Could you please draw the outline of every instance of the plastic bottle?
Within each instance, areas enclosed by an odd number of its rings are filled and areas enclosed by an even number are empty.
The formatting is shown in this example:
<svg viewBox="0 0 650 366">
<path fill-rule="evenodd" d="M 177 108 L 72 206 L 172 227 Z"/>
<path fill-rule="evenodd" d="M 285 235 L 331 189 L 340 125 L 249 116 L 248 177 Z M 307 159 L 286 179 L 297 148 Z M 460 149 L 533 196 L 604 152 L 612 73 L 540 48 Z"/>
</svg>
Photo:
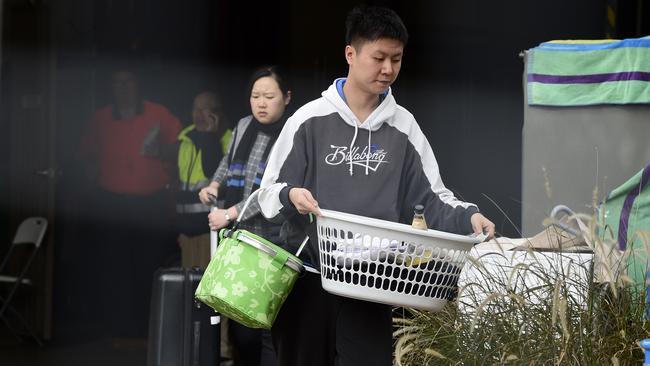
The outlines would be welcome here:
<svg viewBox="0 0 650 366">
<path fill-rule="evenodd" d="M 413 220 L 412 223 L 412 227 L 418 229 L 426 230 L 428 229 L 424 215 L 424 206 L 422 205 L 416 205 L 415 207 Z"/>
<path fill-rule="evenodd" d="M 412 221 L 412 227 L 416 229 L 423 230 L 429 230 L 424 216 L 424 205 L 416 205 L 415 207 L 413 220 Z M 424 263 L 428 262 L 428 258 L 420 257 L 423 255 L 422 250 L 423 249 L 414 249 L 414 257 L 408 256 L 405 259 L 405 264 L 408 266 L 417 266 Z M 410 244 L 408 245 L 412 246 L 415 244 Z"/>
</svg>

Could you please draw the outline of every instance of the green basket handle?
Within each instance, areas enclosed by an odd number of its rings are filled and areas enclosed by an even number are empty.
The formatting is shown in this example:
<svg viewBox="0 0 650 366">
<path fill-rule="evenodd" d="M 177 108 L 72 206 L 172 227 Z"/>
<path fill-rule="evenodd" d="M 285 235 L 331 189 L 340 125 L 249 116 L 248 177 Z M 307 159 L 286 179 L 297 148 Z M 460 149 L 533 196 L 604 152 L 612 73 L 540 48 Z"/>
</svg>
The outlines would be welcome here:
<svg viewBox="0 0 650 366">
<path fill-rule="evenodd" d="M 285 265 L 298 272 L 303 272 L 303 265 L 289 259 L 289 253 L 283 250 L 278 251 L 251 237 L 240 231 L 236 231 L 232 237 L 237 241 L 253 247 L 269 255 L 272 259 L 272 263 L 276 268 L 280 269 Z"/>
</svg>

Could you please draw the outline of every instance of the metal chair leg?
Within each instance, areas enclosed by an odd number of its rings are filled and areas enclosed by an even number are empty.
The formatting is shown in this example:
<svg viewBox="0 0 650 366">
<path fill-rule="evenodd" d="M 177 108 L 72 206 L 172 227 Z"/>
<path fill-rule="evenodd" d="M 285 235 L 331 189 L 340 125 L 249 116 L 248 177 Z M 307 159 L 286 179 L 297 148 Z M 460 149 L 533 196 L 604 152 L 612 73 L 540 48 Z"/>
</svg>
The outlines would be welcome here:
<svg viewBox="0 0 650 366">
<path fill-rule="evenodd" d="M 22 325 L 27 331 L 29 334 L 39 346 L 43 346 L 44 344 L 42 340 L 38 336 L 29 325 L 23 316 L 12 306 L 5 306 L 6 311 L 10 312 L 19 320 Z M 20 335 L 9 323 L 9 322 L 5 316 L 0 315 L 0 317 L 5 324 L 14 335 L 20 337 Z M 0 303 L 4 303 L 6 305 L 6 301 L 0 296 Z M 22 340 L 21 338 L 18 339 Z"/>
<path fill-rule="evenodd" d="M 18 342 L 22 342 L 24 340 L 23 339 L 19 334 L 17 330 L 12 326 L 6 317 L 2 316 L 0 319 L 12 335 Z"/>
</svg>

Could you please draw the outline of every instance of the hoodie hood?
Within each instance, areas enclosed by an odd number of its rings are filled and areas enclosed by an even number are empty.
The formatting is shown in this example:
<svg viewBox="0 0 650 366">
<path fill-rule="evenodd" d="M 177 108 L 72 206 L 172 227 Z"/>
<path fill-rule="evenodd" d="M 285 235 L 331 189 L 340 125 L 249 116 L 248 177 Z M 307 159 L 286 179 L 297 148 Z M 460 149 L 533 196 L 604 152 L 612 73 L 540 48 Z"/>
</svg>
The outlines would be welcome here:
<svg viewBox="0 0 650 366">
<path fill-rule="evenodd" d="M 345 122 L 351 126 L 372 131 L 376 131 L 385 123 L 394 117 L 397 108 L 397 104 L 392 94 L 392 90 L 389 88 L 386 95 L 381 103 L 377 107 L 368 117 L 363 123 L 360 123 L 345 101 L 340 96 L 337 89 L 337 84 L 340 80 L 344 80 L 347 78 L 339 78 L 332 83 L 327 90 L 323 91 L 322 95 L 336 110 L 341 116 Z"/>
</svg>

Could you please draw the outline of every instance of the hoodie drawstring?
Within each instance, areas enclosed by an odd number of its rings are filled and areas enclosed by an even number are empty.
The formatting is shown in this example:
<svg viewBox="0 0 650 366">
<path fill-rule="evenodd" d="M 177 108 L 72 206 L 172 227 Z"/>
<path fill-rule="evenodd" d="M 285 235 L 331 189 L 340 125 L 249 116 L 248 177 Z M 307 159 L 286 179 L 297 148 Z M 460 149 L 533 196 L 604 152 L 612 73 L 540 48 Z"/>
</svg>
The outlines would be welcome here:
<svg viewBox="0 0 650 366">
<path fill-rule="evenodd" d="M 349 172 L 351 177 L 353 174 L 353 162 L 352 151 L 354 144 L 355 144 L 358 132 L 358 127 L 356 121 L 354 121 L 355 132 L 352 140 L 350 144 L 349 152 Z"/>
<path fill-rule="evenodd" d="M 366 177 L 369 173 L 369 164 L 371 152 L 371 131 L 372 133 L 371 123 L 372 122 L 368 121 L 368 134 L 369 134 L 368 138 L 367 157 L 365 171 L 365 172 Z"/>
<path fill-rule="evenodd" d="M 369 175 L 369 167 L 371 151 L 371 136 L 372 134 L 371 123 L 372 122 L 368 121 L 368 143 L 366 153 L 365 176 Z M 352 151 L 358 135 L 358 126 L 355 120 L 354 128 L 355 126 L 355 132 L 349 148 L 349 170 L 350 176 L 353 176 L 353 156 Z"/>
</svg>

